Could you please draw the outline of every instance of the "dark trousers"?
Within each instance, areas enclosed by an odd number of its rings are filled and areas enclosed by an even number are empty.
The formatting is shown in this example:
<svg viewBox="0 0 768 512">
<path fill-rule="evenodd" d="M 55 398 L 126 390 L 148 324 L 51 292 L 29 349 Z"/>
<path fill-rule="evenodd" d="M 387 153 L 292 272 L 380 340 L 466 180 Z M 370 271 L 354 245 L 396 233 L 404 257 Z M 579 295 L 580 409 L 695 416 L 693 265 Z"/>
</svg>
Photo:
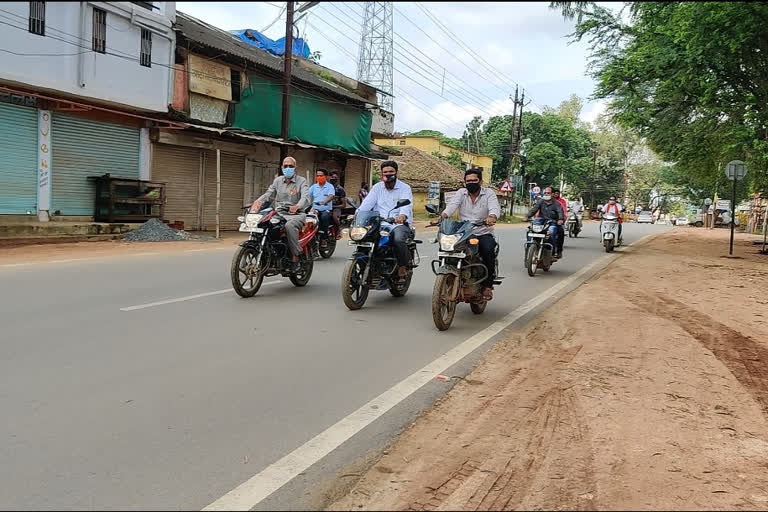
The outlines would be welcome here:
<svg viewBox="0 0 768 512">
<path fill-rule="evenodd" d="M 496 241 L 492 234 L 486 234 L 478 237 L 479 246 L 479 253 L 484 264 L 488 270 L 488 276 L 483 283 L 483 287 L 492 288 L 495 277 L 495 264 L 496 258 L 495 253 L 496 245 Z"/>
<path fill-rule="evenodd" d="M 557 240 L 557 244 L 556 249 L 557 247 L 557 253 L 561 254 L 563 250 L 565 235 L 565 230 L 563 225 L 558 226 Z"/>
<path fill-rule="evenodd" d="M 328 231 L 332 217 L 331 211 L 318 211 L 317 216 L 318 214 L 319 226 L 319 231 L 326 236 L 328 235 Z"/>
<path fill-rule="evenodd" d="M 390 232 L 391 241 L 396 258 L 399 266 L 408 266 L 409 257 L 407 243 L 411 229 L 406 225 L 397 225 Z"/>
</svg>

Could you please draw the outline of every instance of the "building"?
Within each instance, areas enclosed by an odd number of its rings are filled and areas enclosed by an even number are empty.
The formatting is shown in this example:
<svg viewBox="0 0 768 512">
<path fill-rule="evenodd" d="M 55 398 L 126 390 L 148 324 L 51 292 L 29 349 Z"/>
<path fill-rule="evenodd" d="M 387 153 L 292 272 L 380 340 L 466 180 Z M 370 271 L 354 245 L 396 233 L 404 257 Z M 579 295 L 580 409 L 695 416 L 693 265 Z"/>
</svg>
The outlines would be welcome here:
<svg viewBox="0 0 768 512">
<path fill-rule="evenodd" d="M 341 183 L 351 197 L 356 197 L 362 181 L 370 180 L 368 160 L 373 157 L 370 144 L 373 109 L 377 108 L 376 89 L 301 58 L 293 58 L 288 141 L 280 140 L 282 94 L 283 58 L 245 43 L 229 33 L 179 11 L 176 18 L 177 42 L 175 57 L 175 78 L 170 116 L 176 121 L 184 123 L 185 129 L 160 128 L 153 130 L 152 180 L 166 183 L 165 221 L 184 223 L 185 229 L 209 230 L 215 228 L 216 182 L 216 164 L 218 151 L 221 179 L 221 228 L 236 229 L 243 206 L 262 194 L 279 172 L 281 146 L 287 146 L 287 154 L 297 159 L 297 170 L 313 182 L 316 168 L 339 171 Z"/>
<path fill-rule="evenodd" d="M 394 135 L 390 137 L 385 137 L 375 136 L 373 140 L 375 144 L 382 146 L 393 146 L 397 148 L 408 147 L 413 147 L 432 155 L 437 153 L 444 156 L 449 156 L 453 153 L 458 153 L 461 157 L 461 161 L 464 166 L 475 166 L 487 171 L 489 176 L 492 169 L 493 161 L 492 157 L 467 151 L 460 150 L 442 143 L 438 137 L 434 136 Z"/>
<path fill-rule="evenodd" d="M 152 123 L 170 125 L 166 119 L 168 105 L 172 96 L 175 35 L 172 28 L 175 17 L 175 2 L 4 2 L 1 7 L 4 21 L 0 59 L 0 130 L 4 134 L 3 157 L 0 161 L 0 215 L 38 215 L 40 220 L 93 215 L 94 189 L 88 177 L 106 174 L 137 178 L 150 176 L 149 127 Z"/>
</svg>

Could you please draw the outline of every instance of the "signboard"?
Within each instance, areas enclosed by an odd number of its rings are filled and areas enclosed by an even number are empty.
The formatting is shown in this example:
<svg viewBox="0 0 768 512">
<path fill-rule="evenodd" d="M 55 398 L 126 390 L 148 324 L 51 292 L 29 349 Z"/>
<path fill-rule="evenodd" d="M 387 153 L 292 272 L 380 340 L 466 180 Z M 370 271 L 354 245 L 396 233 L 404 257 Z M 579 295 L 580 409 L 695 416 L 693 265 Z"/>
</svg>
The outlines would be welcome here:
<svg viewBox="0 0 768 512">
<path fill-rule="evenodd" d="M 725 174 L 728 179 L 732 181 L 737 179 L 737 181 L 741 180 L 746 176 L 747 170 L 745 165 L 743 161 L 737 160 L 733 160 L 726 165 Z"/>
<path fill-rule="evenodd" d="M 541 190 L 539 186 L 534 186 L 531 190 L 531 196 L 535 196 L 540 194 Z"/>
<path fill-rule="evenodd" d="M 51 136 L 50 132 L 51 124 L 51 112 L 48 110 L 38 110 L 38 211 L 46 211 L 50 210 L 51 189 Z"/>
<path fill-rule="evenodd" d="M 430 181 L 428 186 L 427 199 L 427 203 L 439 203 L 440 193 L 440 186 L 441 182 L 437 181 Z"/>
<path fill-rule="evenodd" d="M 512 192 L 514 190 L 510 183 L 509 179 L 506 179 L 502 184 L 500 187 L 500 191 L 507 193 Z"/>
<path fill-rule="evenodd" d="M 231 74 L 230 67 L 190 53 L 188 60 L 189 66 L 189 91 L 195 93 L 222 100 L 232 101 L 231 88 Z"/>
<path fill-rule="evenodd" d="M 718 200 L 716 204 L 716 209 L 721 210 L 730 210 L 730 200 Z"/>
<path fill-rule="evenodd" d="M 445 192 L 444 195 L 444 199 L 446 204 L 450 201 L 453 196 L 458 192 L 456 191 L 451 191 L 449 192 Z"/>
</svg>

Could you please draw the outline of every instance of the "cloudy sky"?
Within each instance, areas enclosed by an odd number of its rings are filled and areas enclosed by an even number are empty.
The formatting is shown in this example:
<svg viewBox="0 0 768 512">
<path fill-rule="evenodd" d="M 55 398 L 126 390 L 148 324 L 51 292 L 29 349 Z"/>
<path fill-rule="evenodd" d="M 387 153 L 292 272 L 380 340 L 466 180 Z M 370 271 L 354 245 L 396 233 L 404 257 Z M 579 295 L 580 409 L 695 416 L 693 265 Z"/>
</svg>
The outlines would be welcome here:
<svg viewBox="0 0 768 512">
<path fill-rule="evenodd" d="M 518 83 L 526 92 L 526 101 L 534 100 L 527 108 L 535 112 L 545 105 L 555 106 L 574 92 L 585 100 L 582 118 L 591 122 L 603 109 L 602 103 L 586 101 L 593 89 L 593 80 L 585 75 L 588 49 L 585 43 L 568 44 L 567 36 L 574 28 L 557 12 L 549 10 L 547 2 L 498 3 L 464 2 L 394 2 L 394 96 L 395 125 L 397 130 L 437 129 L 451 136 L 460 136 L 464 125 L 475 115 L 488 116 L 511 113 L 513 103 L 509 98 Z M 310 14 L 298 22 L 299 32 L 307 41 L 312 51 L 319 50 L 322 54 L 320 63 L 353 78 L 357 76 L 357 60 L 364 6 L 364 2 L 323 2 L 309 10 Z M 255 29 L 274 39 L 284 36 L 285 28 L 285 2 L 177 2 L 177 9 L 225 30 Z"/>
</svg>

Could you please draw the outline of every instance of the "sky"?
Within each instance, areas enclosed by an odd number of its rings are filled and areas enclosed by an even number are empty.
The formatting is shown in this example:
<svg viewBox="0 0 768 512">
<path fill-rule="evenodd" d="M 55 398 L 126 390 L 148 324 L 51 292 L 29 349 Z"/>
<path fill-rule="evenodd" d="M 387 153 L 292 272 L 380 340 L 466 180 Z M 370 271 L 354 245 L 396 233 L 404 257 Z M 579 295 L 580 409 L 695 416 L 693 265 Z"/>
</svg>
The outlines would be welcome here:
<svg viewBox="0 0 768 512">
<path fill-rule="evenodd" d="M 485 121 L 492 115 L 512 114 L 515 84 L 525 90 L 527 110 L 536 112 L 545 106 L 556 106 L 575 92 L 585 102 L 581 120 L 591 122 L 606 109 L 603 102 L 587 100 L 594 88 L 594 81 L 585 74 L 589 47 L 584 42 L 569 44 L 568 34 L 573 31 L 573 23 L 564 21 L 560 13 L 549 9 L 547 2 L 394 2 L 393 22 L 394 104 L 396 131 L 438 130 L 450 136 L 459 137 L 466 123 L 476 115 L 481 115 Z M 355 78 L 365 2 L 322 2 L 309 10 L 309 14 L 297 23 L 300 36 L 305 38 L 311 50 L 321 52 L 320 64 Z M 177 9 L 225 30 L 255 29 L 274 39 L 285 36 L 285 2 L 177 2 Z"/>
</svg>

